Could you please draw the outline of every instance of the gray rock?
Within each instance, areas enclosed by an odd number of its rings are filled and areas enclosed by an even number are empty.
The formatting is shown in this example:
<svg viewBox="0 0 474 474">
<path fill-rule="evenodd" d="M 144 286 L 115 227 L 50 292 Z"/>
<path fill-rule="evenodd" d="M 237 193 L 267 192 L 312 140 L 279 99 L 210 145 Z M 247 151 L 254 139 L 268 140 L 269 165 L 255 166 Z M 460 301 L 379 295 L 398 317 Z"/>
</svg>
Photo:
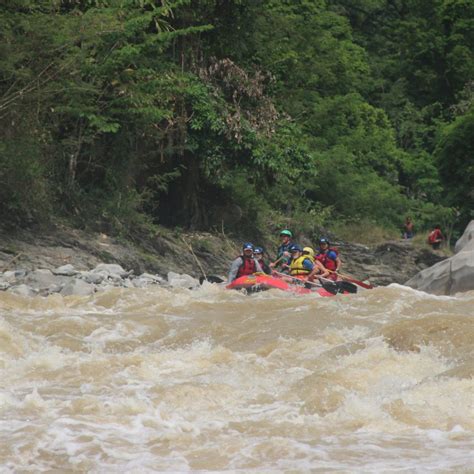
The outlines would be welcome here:
<svg viewBox="0 0 474 474">
<path fill-rule="evenodd" d="M 456 242 L 454 250 L 456 254 L 465 249 L 470 250 L 474 250 L 474 219 L 468 225 L 460 239 Z"/>
<path fill-rule="evenodd" d="M 107 278 L 108 274 L 104 272 L 99 272 L 95 273 L 91 272 L 82 272 L 80 276 L 80 278 L 87 282 L 88 283 L 97 285 L 101 283 L 103 280 Z"/>
<path fill-rule="evenodd" d="M 8 289 L 11 286 L 10 283 L 9 283 L 5 281 L 0 281 L 0 291 L 4 291 Z"/>
<path fill-rule="evenodd" d="M 117 264 L 100 264 L 95 267 L 92 271 L 92 273 L 106 274 L 110 276 L 121 278 L 125 278 L 129 276 L 132 272 L 128 272 L 124 270 L 122 266 Z"/>
<path fill-rule="evenodd" d="M 161 277 L 162 276 L 147 273 L 143 273 L 136 278 L 138 278 L 152 281 L 159 284 L 164 283 L 165 280 Z"/>
<path fill-rule="evenodd" d="M 5 271 L 3 274 L 3 279 L 9 282 L 10 283 L 14 283 L 19 281 L 25 278 L 27 274 L 27 270 L 16 270 L 14 271 Z"/>
<path fill-rule="evenodd" d="M 466 248 L 473 247 L 474 241 L 471 241 L 468 245 L 464 246 L 461 251 L 449 259 L 451 262 L 451 286 L 449 290 L 449 294 L 474 290 L 474 247 L 471 251 Z"/>
<path fill-rule="evenodd" d="M 150 280 L 140 279 L 141 278 L 137 278 L 132 281 L 134 287 L 139 288 L 145 288 L 151 284 L 152 284 Z"/>
<path fill-rule="evenodd" d="M 95 292 L 95 286 L 88 283 L 82 280 L 74 278 L 69 283 L 64 286 L 60 292 L 61 295 L 66 296 L 74 295 L 81 296 L 87 296 Z"/>
<path fill-rule="evenodd" d="M 25 279 L 25 283 L 35 289 L 40 290 L 44 290 L 50 287 L 55 286 L 64 286 L 68 282 L 69 278 L 67 277 L 54 275 L 50 270 L 44 269 L 39 269 L 31 272 L 27 275 Z"/>
<path fill-rule="evenodd" d="M 12 287 L 10 290 L 11 292 L 20 296 L 30 297 L 35 296 L 37 295 L 37 291 L 36 291 L 29 286 L 25 284 L 20 284 L 20 285 Z"/>
<path fill-rule="evenodd" d="M 51 272 L 55 275 L 69 276 L 73 276 L 79 273 L 78 271 L 74 269 L 73 265 L 69 264 L 58 267 Z"/>
<path fill-rule="evenodd" d="M 441 295 L 451 295 L 460 292 L 474 290 L 474 221 L 471 221 L 463 235 L 456 245 L 457 253 L 451 257 L 436 264 L 420 272 L 405 283 L 407 286 L 434 294 Z"/>
<path fill-rule="evenodd" d="M 450 285 L 450 272 L 451 264 L 448 258 L 428 268 L 423 270 L 405 283 L 405 285 L 429 293 L 440 295 L 450 294 L 448 292 Z"/>
<path fill-rule="evenodd" d="M 161 277 L 159 275 L 155 275 L 147 273 L 144 273 L 134 279 L 133 280 L 133 285 L 138 288 L 144 288 L 151 285 L 155 285 L 157 284 L 161 285 L 165 283 L 165 280 Z"/>
<path fill-rule="evenodd" d="M 168 282 L 171 287 L 180 288 L 195 288 L 200 286 L 199 281 L 189 275 L 185 274 L 178 274 L 173 272 L 169 272 L 167 276 Z"/>
<path fill-rule="evenodd" d="M 135 286 L 132 280 L 131 280 L 127 278 L 127 279 L 122 280 L 121 286 L 125 288 L 134 288 Z"/>
</svg>

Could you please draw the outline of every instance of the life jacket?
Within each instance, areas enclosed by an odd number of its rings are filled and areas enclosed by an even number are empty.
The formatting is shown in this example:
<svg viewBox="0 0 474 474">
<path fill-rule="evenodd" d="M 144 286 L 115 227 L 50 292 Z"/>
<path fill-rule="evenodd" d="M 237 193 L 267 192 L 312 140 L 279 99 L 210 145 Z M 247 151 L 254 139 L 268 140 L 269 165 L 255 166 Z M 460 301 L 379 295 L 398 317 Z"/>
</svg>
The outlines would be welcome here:
<svg viewBox="0 0 474 474">
<path fill-rule="evenodd" d="M 320 261 L 326 269 L 333 271 L 336 271 L 337 265 L 336 261 L 329 258 L 327 254 L 331 251 L 334 251 L 338 257 L 338 252 L 336 248 L 329 248 L 323 253 L 319 253 L 316 257 L 316 259 Z"/>
<path fill-rule="evenodd" d="M 253 257 L 249 258 L 245 258 L 242 256 L 240 256 L 242 263 L 238 270 L 237 277 L 238 278 L 245 275 L 249 275 L 255 273 L 257 270 L 255 260 Z"/>
<path fill-rule="evenodd" d="M 294 276 L 303 275 L 308 275 L 310 272 L 310 270 L 306 269 L 303 265 L 304 260 L 308 260 L 307 259 L 311 261 L 307 255 L 303 255 L 295 259 L 292 259 L 290 266 L 290 275 Z"/>
<path fill-rule="evenodd" d="M 257 259 L 264 273 L 269 275 L 273 272 L 272 271 L 268 264 L 262 259 L 259 260 Z"/>
</svg>

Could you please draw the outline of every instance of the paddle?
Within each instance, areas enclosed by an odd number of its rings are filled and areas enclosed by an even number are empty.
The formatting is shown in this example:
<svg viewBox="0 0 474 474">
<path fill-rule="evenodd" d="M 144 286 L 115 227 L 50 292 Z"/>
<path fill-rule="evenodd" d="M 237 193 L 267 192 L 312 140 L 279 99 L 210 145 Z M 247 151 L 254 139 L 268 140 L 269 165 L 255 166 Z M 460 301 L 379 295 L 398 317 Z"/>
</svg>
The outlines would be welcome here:
<svg viewBox="0 0 474 474">
<path fill-rule="evenodd" d="M 288 277 L 306 288 L 313 286 L 318 288 L 322 288 L 321 287 L 330 293 L 335 295 L 339 292 L 341 292 L 337 283 L 332 281 L 333 280 L 328 280 L 324 278 L 319 278 L 320 283 L 313 282 L 297 278 L 290 275 L 274 271 L 274 273 L 283 277 Z M 350 291 L 353 292 L 355 291 Z"/>
<path fill-rule="evenodd" d="M 374 287 L 373 285 L 365 283 L 354 278 L 345 274 L 343 274 L 339 272 L 335 272 L 330 270 L 332 272 L 330 273 L 335 273 L 345 280 L 356 284 L 366 289 L 373 289 Z"/>
<path fill-rule="evenodd" d="M 335 281 L 322 277 L 317 277 L 321 285 L 313 282 L 307 281 L 306 280 L 305 285 L 314 285 L 320 287 L 320 286 L 324 289 L 330 293 L 334 294 L 346 292 L 354 294 L 358 291 L 356 286 L 351 283 L 343 281 Z"/>
<path fill-rule="evenodd" d="M 346 291 L 353 294 L 357 293 L 358 290 L 356 285 L 353 284 L 346 281 L 334 281 L 326 278 L 320 277 L 318 277 L 320 281 L 323 280 L 327 282 L 336 286 L 339 290 Z"/>
<path fill-rule="evenodd" d="M 202 285 L 204 281 L 207 281 L 211 283 L 222 283 L 226 280 L 224 280 L 218 276 L 212 275 L 205 276 L 207 277 L 201 276 L 199 279 L 200 284 Z"/>
<path fill-rule="evenodd" d="M 321 287 L 322 284 L 318 284 L 313 282 L 311 282 L 297 278 L 285 273 L 283 273 L 276 271 L 272 271 L 272 275 L 274 274 L 279 276 L 287 278 L 291 278 L 294 281 L 300 284 L 307 284 L 314 285 L 320 287 Z"/>
<path fill-rule="evenodd" d="M 283 255 L 279 257 L 276 261 L 271 263 L 270 266 L 272 268 L 276 266 L 282 259 L 287 258 Z"/>
</svg>

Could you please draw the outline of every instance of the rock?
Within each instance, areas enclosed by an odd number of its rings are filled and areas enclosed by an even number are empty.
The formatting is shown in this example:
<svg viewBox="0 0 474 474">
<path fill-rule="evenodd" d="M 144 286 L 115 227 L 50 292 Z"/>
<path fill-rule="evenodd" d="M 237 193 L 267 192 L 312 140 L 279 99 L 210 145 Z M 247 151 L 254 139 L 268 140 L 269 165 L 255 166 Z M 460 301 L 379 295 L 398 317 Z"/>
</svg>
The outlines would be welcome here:
<svg viewBox="0 0 474 474">
<path fill-rule="evenodd" d="M 3 279 L 7 281 L 12 284 L 17 282 L 25 278 L 27 274 L 27 270 L 17 270 L 13 271 L 5 271 L 3 274 Z"/>
<path fill-rule="evenodd" d="M 165 280 L 160 276 L 147 273 L 142 273 L 142 274 L 137 277 L 137 278 L 142 279 L 150 280 L 154 282 L 159 284 L 164 283 Z"/>
<path fill-rule="evenodd" d="M 53 284 L 46 289 L 41 292 L 42 295 L 45 296 L 55 293 L 60 293 L 65 285 L 64 284 L 56 285 L 58 284 Z"/>
<path fill-rule="evenodd" d="M 73 265 L 69 264 L 58 267 L 51 272 L 55 275 L 69 276 L 73 276 L 79 273 L 78 271 L 74 269 Z"/>
<path fill-rule="evenodd" d="M 9 283 L 5 281 L 0 281 L 0 291 L 4 291 L 8 289 L 11 286 L 10 283 Z"/>
<path fill-rule="evenodd" d="M 134 288 L 135 286 L 132 280 L 131 280 L 127 278 L 123 280 L 121 286 L 125 288 Z"/>
<path fill-rule="evenodd" d="M 438 295 L 444 295 L 449 294 L 450 280 L 451 282 L 450 273 L 451 266 L 450 259 L 446 259 L 420 272 L 404 284 L 418 290 L 419 290 Z"/>
<path fill-rule="evenodd" d="M 474 219 L 468 225 L 460 239 L 456 242 L 454 250 L 456 254 L 463 250 L 474 250 Z"/>
<path fill-rule="evenodd" d="M 466 245 L 461 251 L 449 259 L 451 262 L 451 285 L 449 294 L 474 290 L 474 248 L 468 251 L 467 247 L 473 247 L 474 241 L 471 241 L 470 244 Z"/>
<path fill-rule="evenodd" d="M 167 276 L 168 282 L 170 286 L 178 288 L 186 288 L 190 289 L 192 288 L 199 287 L 199 281 L 189 275 L 185 274 L 178 274 L 173 272 L 169 272 Z"/>
<path fill-rule="evenodd" d="M 101 283 L 102 283 L 103 280 L 107 278 L 108 274 L 104 272 L 99 272 L 95 273 L 91 272 L 82 272 L 80 276 L 80 278 L 87 282 L 88 283 L 97 285 Z"/>
<path fill-rule="evenodd" d="M 106 274 L 112 277 L 125 278 L 129 276 L 132 272 L 128 272 L 124 270 L 122 266 L 117 264 L 98 264 L 92 271 L 92 273 Z"/>
<path fill-rule="evenodd" d="M 20 284 L 22 285 L 15 286 L 10 289 L 11 292 L 20 296 L 30 297 L 35 296 L 36 296 L 37 292 L 29 286 L 25 284 Z"/>
<path fill-rule="evenodd" d="M 134 279 L 133 281 L 133 285 L 138 288 L 144 288 L 150 285 L 162 284 L 166 283 L 164 279 L 158 275 L 153 275 L 148 273 L 144 273 Z"/>
<path fill-rule="evenodd" d="M 432 266 L 420 272 L 405 283 L 408 286 L 430 293 L 440 295 L 451 295 L 460 292 L 474 290 L 474 221 L 471 221 L 463 235 L 456 245 L 457 253 L 451 257 Z"/>
<path fill-rule="evenodd" d="M 73 279 L 59 292 L 64 296 L 76 295 L 79 296 L 87 296 L 95 292 L 95 286 L 88 283 L 82 280 L 78 279 Z"/>
<path fill-rule="evenodd" d="M 29 285 L 33 288 L 39 290 L 46 290 L 51 287 L 56 286 L 63 287 L 67 283 L 69 279 L 67 277 L 54 275 L 50 270 L 44 269 L 33 270 L 33 272 L 28 273 L 25 279 L 25 283 Z"/>
</svg>

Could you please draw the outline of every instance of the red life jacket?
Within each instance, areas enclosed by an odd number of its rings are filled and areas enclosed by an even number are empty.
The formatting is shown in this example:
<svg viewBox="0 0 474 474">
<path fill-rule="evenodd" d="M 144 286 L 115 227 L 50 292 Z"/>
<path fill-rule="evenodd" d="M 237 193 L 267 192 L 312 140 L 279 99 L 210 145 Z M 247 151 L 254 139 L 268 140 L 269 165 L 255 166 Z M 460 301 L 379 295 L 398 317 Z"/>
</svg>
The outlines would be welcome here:
<svg viewBox="0 0 474 474">
<path fill-rule="evenodd" d="M 249 275 L 254 273 L 257 271 L 255 261 L 253 257 L 249 258 L 245 258 L 242 256 L 239 257 L 242 259 L 242 263 L 239 268 L 236 279 L 237 278 L 238 278 L 245 275 Z"/>
<path fill-rule="evenodd" d="M 428 238 L 428 242 L 431 244 L 435 243 L 438 240 L 442 238 L 442 234 L 440 230 L 439 229 L 435 229 L 429 234 Z"/>
<path fill-rule="evenodd" d="M 326 252 L 317 254 L 315 258 L 321 262 L 325 268 L 332 271 L 336 271 L 337 265 L 336 261 L 329 258 L 327 254 L 331 251 L 335 252 L 338 257 L 338 253 L 337 249 L 333 248 L 328 248 Z"/>
</svg>

